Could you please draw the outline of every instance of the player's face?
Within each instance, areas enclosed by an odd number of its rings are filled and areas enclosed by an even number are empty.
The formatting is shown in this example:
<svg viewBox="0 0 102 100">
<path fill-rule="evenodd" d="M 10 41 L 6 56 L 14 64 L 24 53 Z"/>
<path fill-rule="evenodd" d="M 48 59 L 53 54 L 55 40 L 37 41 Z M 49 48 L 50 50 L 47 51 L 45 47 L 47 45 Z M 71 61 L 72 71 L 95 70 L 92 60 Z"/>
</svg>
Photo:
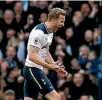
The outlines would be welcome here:
<svg viewBox="0 0 102 100">
<path fill-rule="evenodd" d="M 56 20 L 55 21 L 54 27 L 54 31 L 56 31 L 60 28 L 64 26 L 65 18 L 65 16 L 61 14 L 60 16 L 59 14 L 59 18 Z"/>
</svg>

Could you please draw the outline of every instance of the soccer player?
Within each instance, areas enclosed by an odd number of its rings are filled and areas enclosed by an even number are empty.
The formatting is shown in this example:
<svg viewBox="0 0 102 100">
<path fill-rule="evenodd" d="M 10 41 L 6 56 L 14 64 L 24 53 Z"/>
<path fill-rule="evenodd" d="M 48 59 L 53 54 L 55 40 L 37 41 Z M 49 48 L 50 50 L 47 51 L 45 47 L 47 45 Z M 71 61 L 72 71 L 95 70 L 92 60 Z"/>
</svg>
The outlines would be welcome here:
<svg viewBox="0 0 102 100">
<path fill-rule="evenodd" d="M 55 70 L 56 71 L 58 75 L 62 77 L 67 76 L 67 72 L 60 66 L 57 65 L 57 62 L 54 62 L 53 58 L 52 57 L 49 52 L 49 46 L 51 45 L 53 37 L 53 32 L 55 32 L 64 25 L 65 19 L 65 11 L 62 9 L 58 8 L 55 8 L 51 9 L 48 15 L 48 19 L 47 22 L 43 23 L 40 24 L 34 27 L 31 32 L 29 36 L 29 38 L 27 48 L 28 52 L 25 64 L 24 71 L 23 70 L 25 79 L 24 86 L 24 100 L 33 100 L 37 98 L 38 94 L 39 93 L 40 93 L 45 96 L 48 100 L 60 100 L 60 97 L 58 93 L 56 92 L 51 83 L 44 73 L 43 71 L 43 67 L 47 68 L 51 70 Z"/>
</svg>

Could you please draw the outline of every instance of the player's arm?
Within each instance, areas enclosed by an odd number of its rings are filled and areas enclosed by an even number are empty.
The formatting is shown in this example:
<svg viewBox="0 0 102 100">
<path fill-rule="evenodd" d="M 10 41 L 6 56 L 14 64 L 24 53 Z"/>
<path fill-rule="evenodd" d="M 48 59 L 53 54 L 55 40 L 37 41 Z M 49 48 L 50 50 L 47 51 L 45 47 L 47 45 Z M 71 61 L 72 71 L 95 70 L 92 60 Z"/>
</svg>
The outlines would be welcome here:
<svg viewBox="0 0 102 100">
<path fill-rule="evenodd" d="M 55 63 L 53 64 L 49 64 L 45 62 L 38 56 L 38 50 L 40 49 L 32 46 L 30 46 L 29 55 L 29 60 L 33 61 L 33 62 L 42 66 L 49 69 L 56 70 L 56 71 L 59 75 L 61 77 L 67 76 L 67 73 L 64 69 L 60 68 L 59 69 L 59 65 L 58 67 Z"/>
<path fill-rule="evenodd" d="M 52 57 L 49 51 L 45 59 L 45 61 L 49 64 L 56 64 L 56 66 L 59 61 L 57 61 L 55 62 Z M 67 76 L 68 73 L 63 69 L 63 66 L 60 66 L 59 69 L 56 70 L 58 76 L 61 77 Z"/>
<path fill-rule="evenodd" d="M 28 56 L 29 56 L 29 60 L 31 60 L 31 61 L 44 67 L 49 69 L 56 70 L 60 71 L 60 74 L 62 71 L 65 75 L 65 73 L 60 67 L 59 69 L 59 65 L 58 67 L 55 63 L 53 64 L 49 64 L 44 61 L 39 57 L 38 53 L 39 49 L 43 47 L 43 37 L 44 39 L 43 35 L 44 36 L 41 30 L 35 30 L 37 31 L 33 31 L 32 30 L 31 35 L 33 35 L 30 39 L 29 43 L 30 45 Z M 36 33 L 36 35 L 33 34 Z M 53 61 L 54 60 L 50 61 L 53 62 Z"/>
<path fill-rule="evenodd" d="M 35 30 L 30 33 L 31 35 L 29 36 L 32 36 L 28 38 L 30 38 L 29 43 L 30 46 L 28 56 L 29 56 L 29 60 L 30 60 L 35 63 L 40 65 L 49 69 L 53 69 L 53 70 L 59 67 L 60 66 L 58 66 L 54 64 L 49 64 L 44 61 L 39 57 L 38 53 L 39 49 L 41 49 L 44 45 L 44 39 L 43 41 L 44 37 L 44 33 L 40 30 Z"/>
<path fill-rule="evenodd" d="M 30 60 L 35 63 L 40 65 L 49 69 L 54 69 L 58 68 L 58 66 L 54 64 L 52 65 L 45 62 L 38 56 L 38 52 L 39 48 L 32 46 L 30 46 L 29 55 L 29 60 Z"/>
<path fill-rule="evenodd" d="M 52 57 L 50 53 L 51 52 L 48 52 L 46 58 L 45 57 L 45 62 L 47 62 L 49 64 L 54 64 L 55 62 Z"/>
</svg>

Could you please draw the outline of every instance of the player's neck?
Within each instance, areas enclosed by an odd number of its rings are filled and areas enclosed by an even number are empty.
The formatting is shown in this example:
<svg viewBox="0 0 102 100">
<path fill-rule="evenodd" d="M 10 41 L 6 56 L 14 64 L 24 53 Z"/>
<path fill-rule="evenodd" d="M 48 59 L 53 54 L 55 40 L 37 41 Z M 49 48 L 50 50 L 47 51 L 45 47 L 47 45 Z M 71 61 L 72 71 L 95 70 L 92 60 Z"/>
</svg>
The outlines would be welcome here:
<svg viewBox="0 0 102 100">
<path fill-rule="evenodd" d="M 47 21 L 46 23 L 45 21 L 45 23 L 48 33 L 54 32 L 53 27 L 51 23 Z"/>
</svg>

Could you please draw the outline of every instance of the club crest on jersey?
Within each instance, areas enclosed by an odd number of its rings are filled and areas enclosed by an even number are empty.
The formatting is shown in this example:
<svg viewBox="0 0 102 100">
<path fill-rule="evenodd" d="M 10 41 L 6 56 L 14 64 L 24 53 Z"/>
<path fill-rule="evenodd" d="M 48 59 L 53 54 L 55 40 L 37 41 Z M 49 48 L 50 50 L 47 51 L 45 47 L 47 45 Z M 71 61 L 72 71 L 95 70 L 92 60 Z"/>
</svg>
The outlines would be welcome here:
<svg viewBox="0 0 102 100">
<path fill-rule="evenodd" d="M 39 43 L 39 38 L 37 36 L 34 40 L 34 43 L 37 44 Z"/>
</svg>

